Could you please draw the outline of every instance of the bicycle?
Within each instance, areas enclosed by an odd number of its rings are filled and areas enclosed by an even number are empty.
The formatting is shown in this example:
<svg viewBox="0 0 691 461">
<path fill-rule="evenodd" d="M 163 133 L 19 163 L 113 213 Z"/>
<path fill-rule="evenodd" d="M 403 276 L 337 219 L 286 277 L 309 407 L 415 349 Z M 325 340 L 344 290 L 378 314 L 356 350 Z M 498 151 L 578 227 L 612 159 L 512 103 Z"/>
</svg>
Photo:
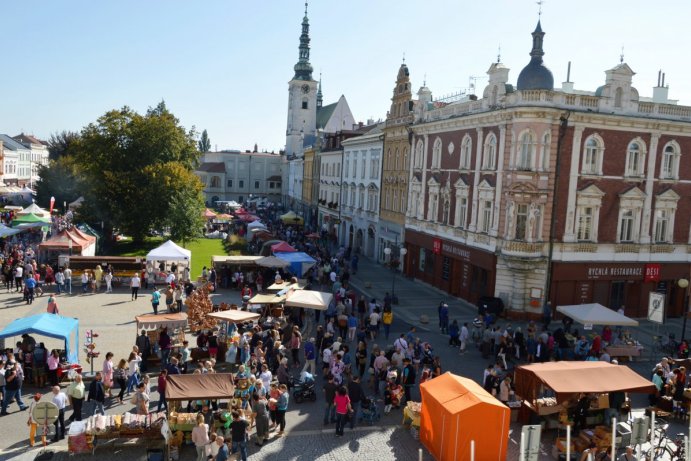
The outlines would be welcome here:
<svg viewBox="0 0 691 461">
<path fill-rule="evenodd" d="M 657 445 L 649 449 L 646 455 L 646 459 L 655 460 L 685 460 L 686 458 L 685 454 L 684 433 L 676 434 L 674 439 L 667 437 L 666 432 L 667 423 L 662 420 L 659 420 L 661 424 L 658 428 L 656 425 L 656 435 Z"/>
</svg>

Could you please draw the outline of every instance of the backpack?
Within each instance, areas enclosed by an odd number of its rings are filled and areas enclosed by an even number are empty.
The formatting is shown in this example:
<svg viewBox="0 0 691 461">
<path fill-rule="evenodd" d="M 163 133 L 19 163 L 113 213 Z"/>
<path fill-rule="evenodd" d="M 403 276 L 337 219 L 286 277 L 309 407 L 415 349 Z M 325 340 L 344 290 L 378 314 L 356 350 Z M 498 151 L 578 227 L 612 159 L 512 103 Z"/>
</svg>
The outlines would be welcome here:
<svg viewBox="0 0 691 461">
<path fill-rule="evenodd" d="M 392 323 L 393 319 L 393 313 L 391 312 L 384 312 L 382 318 L 382 322 L 387 325 L 393 324 Z"/>
</svg>

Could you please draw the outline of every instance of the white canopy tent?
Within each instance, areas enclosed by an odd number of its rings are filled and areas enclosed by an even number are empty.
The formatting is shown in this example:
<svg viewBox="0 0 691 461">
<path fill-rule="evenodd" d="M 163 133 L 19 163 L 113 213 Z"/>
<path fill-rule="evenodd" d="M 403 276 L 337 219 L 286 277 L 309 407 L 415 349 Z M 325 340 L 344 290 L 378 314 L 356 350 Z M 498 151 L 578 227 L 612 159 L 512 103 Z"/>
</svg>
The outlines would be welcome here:
<svg viewBox="0 0 691 461">
<path fill-rule="evenodd" d="M 248 231 L 250 231 L 253 229 L 264 229 L 267 227 L 260 221 L 254 221 L 250 223 L 247 226 Z"/>
<path fill-rule="evenodd" d="M 638 326 L 639 322 L 597 303 L 590 303 L 590 304 L 558 306 L 557 311 L 571 318 L 575 321 L 584 325 L 598 325 L 621 326 Z"/>
<path fill-rule="evenodd" d="M 191 251 L 183 248 L 179 246 L 172 241 L 170 239 L 158 247 L 152 250 L 147 254 L 146 259 L 148 261 L 185 261 L 190 268 L 191 266 Z"/>
<path fill-rule="evenodd" d="M 298 307 L 315 309 L 320 310 L 326 310 L 334 296 L 330 293 L 306 290 L 298 290 L 287 294 L 285 306 L 290 307 Z"/>
<path fill-rule="evenodd" d="M 40 207 L 34 203 L 31 203 L 30 205 L 15 214 L 19 215 L 23 215 L 34 214 L 38 216 L 45 217 L 49 217 L 50 213 L 46 210 Z"/>
</svg>

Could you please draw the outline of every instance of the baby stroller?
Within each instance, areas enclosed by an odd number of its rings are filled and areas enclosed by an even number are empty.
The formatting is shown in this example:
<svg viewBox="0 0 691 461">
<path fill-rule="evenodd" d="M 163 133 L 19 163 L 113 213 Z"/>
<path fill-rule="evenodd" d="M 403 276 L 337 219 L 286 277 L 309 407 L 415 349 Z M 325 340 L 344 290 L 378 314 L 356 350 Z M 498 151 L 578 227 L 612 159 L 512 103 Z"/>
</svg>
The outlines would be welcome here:
<svg viewBox="0 0 691 461">
<path fill-rule="evenodd" d="M 375 400 L 373 397 L 365 397 L 361 403 L 361 417 L 362 421 L 370 425 L 374 424 L 375 422 L 379 421 L 380 417 L 380 413 Z"/>
<path fill-rule="evenodd" d="M 303 372 L 299 381 L 293 384 L 293 397 L 296 403 L 301 403 L 306 400 L 309 400 L 313 402 L 316 401 L 315 381 L 313 376 L 307 372 Z"/>
</svg>

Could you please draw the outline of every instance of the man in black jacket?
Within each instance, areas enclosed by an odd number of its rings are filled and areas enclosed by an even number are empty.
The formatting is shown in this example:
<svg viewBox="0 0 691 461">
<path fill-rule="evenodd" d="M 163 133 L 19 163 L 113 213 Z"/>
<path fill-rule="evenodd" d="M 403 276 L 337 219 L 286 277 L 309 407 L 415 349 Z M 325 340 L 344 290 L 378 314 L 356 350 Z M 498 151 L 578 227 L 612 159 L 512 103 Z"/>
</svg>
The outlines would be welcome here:
<svg viewBox="0 0 691 461">
<path fill-rule="evenodd" d="M 105 399 L 105 393 L 102 380 L 102 372 L 97 372 L 94 380 L 90 383 L 89 390 L 88 401 L 94 401 L 95 406 L 93 414 L 95 415 L 98 410 L 103 415 L 105 415 L 104 407 Z"/>
<path fill-rule="evenodd" d="M 141 334 L 136 338 L 136 344 L 139 349 L 142 355 L 142 360 L 140 364 L 140 370 L 142 373 L 146 372 L 148 368 L 147 364 L 148 360 L 151 350 L 151 344 L 145 330 L 141 330 Z"/>
<path fill-rule="evenodd" d="M 347 385 L 348 395 L 350 399 L 352 410 L 352 414 L 349 415 L 350 423 L 350 428 L 353 429 L 358 416 L 360 404 L 364 397 L 364 392 L 361 386 L 360 380 L 360 376 L 354 376 Z"/>
<path fill-rule="evenodd" d="M 404 366 L 402 374 L 402 384 L 404 388 L 404 393 L 406 402 L 411 401 L 411 391 L 416 381 L 416 377 L 415 370 L 411 362 L 410 358 L 405 357 L 403 361 Z"/>
</svg>

